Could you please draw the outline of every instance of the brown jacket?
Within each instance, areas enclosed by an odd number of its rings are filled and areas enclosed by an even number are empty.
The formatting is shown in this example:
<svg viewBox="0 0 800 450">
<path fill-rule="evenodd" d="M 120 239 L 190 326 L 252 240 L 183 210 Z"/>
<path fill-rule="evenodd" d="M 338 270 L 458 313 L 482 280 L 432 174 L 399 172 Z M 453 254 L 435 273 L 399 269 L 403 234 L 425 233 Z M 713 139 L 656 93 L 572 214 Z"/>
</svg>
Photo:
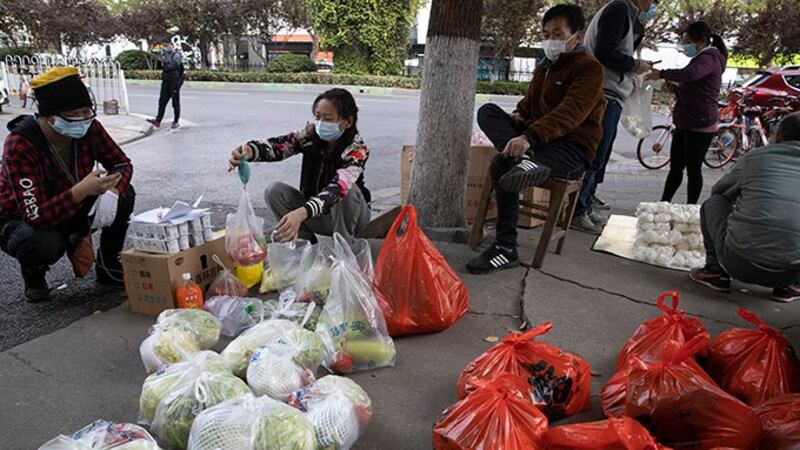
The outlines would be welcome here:
<svg viewBox="0 0 800 450">
<path fill-rule="evenodd" d="M 556 62 L 548 65 L 542 63 L 536 68 L 526 96 L 519 102 L 516 108 L 529 127 L 526 133 L 532 141 L 537 140 L 546 143 L 563 138 L 582 147 L 588 152 L 589 160 L 593 159 L 602 136 L 602 120 L 606 105 L 606 101 L 603 92 L 603 68 L 596 59 L 584 51 L 576 51 L 562 54 Z"/>
</svg>

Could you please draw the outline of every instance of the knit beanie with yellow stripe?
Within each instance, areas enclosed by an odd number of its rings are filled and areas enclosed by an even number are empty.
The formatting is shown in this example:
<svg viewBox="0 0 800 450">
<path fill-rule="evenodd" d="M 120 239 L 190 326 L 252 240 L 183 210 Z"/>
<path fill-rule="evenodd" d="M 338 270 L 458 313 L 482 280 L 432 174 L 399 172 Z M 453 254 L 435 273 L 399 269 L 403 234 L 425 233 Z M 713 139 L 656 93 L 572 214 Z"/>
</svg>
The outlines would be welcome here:
<svg viewBox="0 0 800 450">
<path fill-rule="evenodd" d="M 43 116 L 52 116 L 70 110 L 93 106 L 88 90 L 80 78 L 77 67 L 57 67 L 48 70 L 30 81 L 31 86 L 34 91 L 38 105 L 39 114 Z"/>
</svg>

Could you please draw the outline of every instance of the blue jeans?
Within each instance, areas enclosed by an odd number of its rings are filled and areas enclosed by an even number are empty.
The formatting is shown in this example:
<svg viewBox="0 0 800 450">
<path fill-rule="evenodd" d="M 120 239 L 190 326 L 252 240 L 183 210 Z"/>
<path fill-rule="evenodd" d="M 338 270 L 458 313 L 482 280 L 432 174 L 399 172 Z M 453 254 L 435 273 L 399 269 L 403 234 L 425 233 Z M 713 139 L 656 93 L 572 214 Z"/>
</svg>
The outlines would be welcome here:
<svg viewBox="0 0 800 450">
<path fill-rule="evenodd" d="M 608 99 L 608 103 L 604 115 L 602 123 L 603 131 L 603 135 L 597 150 L 596 154 L 582 186 L 575 213 L 576 218 L 582 214 L 589 214 L 592 210 L 592 199 L 596 192 L 598 180 L 598 178 L 602 179 L 603 173 L 610 157 L 617 131 L 618 124 L 620 120 L 622 105 L 616 100 Z"/>
</svg>

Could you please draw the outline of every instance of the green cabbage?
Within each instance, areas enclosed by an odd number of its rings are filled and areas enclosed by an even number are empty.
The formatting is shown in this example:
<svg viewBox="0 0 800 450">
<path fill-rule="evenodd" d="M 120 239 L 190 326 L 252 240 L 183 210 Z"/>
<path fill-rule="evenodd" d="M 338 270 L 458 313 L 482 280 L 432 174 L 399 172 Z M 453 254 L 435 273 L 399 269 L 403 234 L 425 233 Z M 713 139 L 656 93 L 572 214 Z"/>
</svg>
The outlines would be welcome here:
<svg viewBox="0 0 800 450">
<path fill-rule="evenodd" d="M 190 356 L 200 351 L 200 348 L 193 334 L 187 331 L 176 328 L 159 330 L 147 337 L 142 343 L 140 347 L 140 355 L 143 363 L 148 373 L 152 373 L 165 365 L 179 362 L 187 360 Z"/>
<path fill-rule="evenodd" d="M 289 331 L 301 329 L 298 325 L 286 320 L 269 320 L 260 323 L 251 328 L 232 341 L 223 351 L 221 355 L 227 366 L 234 374 L 244 379 L 246 376 L 247 368 L 254 353 L 261 347 L 280 338 L 282 336 L 286 335 Z"/>
<path fill-rule="evenodd" d="M 222 328 L 221 322 L 212 314 L 206 311 L 197 309 L 170 309 L 162 312 L 159 316 L 156 323 L 156 328 L 160 330 L 169 329 L 176 327 L 193 333 L 200 348 L 205 349 L 211 348 L 218 342 Z"/>
<path fill-rule="evenodd" d="M 252 450 L 314 450 L 316 445 L 314 427 L 302 413 L 295 409 L 287 406 L 274 411 L 260 421 Z"/>
<path fill-rule="evenodd" d="M 298 353 L 294 356 L 294 360 L 301 366 L 314 372 L 318 369 L 325 354 L 325 347 L 321 339 L 314 333 L 305 329 L 295 329 L 288 332 L 286 336 L 287 342 L 298 350 Z"/>
</svg>

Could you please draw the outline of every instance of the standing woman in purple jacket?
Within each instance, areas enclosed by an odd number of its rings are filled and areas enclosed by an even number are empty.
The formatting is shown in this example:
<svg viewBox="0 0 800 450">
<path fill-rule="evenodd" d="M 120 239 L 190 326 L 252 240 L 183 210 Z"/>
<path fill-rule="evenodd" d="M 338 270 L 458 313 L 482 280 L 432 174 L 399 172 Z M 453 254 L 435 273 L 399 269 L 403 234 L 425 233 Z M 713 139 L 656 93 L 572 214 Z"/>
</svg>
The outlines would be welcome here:
<svg viewBox="0 0 800 450">
<path fill-rule="evenodd" d="M 718 100 L 722 82 L 722 75 L 725 70 L 728 52 L 722 38 L 713 32 L 706 22 L 698 21 L 690 24 L 682 35 L 682 46 L 684 54 L 692 58 L 690 62 L 685 68 L 676 70 L 654 70 L 648 75 L 649 79 L 662 79 L 679 84 L 670 88 L 676 95 L 676 101 L 673 113 L 673 118 L 676 129 L 674 133 L 670 152 L 671 158 L 670 168 L 661 200 L 670 202 L 681 184 L 684 170 L 687 174 L 687 204 L 694 204 L 698 202 L 703 187 L 702 170 L 702 162 L 716 132 L 719 119 Z"/>
</svg>

